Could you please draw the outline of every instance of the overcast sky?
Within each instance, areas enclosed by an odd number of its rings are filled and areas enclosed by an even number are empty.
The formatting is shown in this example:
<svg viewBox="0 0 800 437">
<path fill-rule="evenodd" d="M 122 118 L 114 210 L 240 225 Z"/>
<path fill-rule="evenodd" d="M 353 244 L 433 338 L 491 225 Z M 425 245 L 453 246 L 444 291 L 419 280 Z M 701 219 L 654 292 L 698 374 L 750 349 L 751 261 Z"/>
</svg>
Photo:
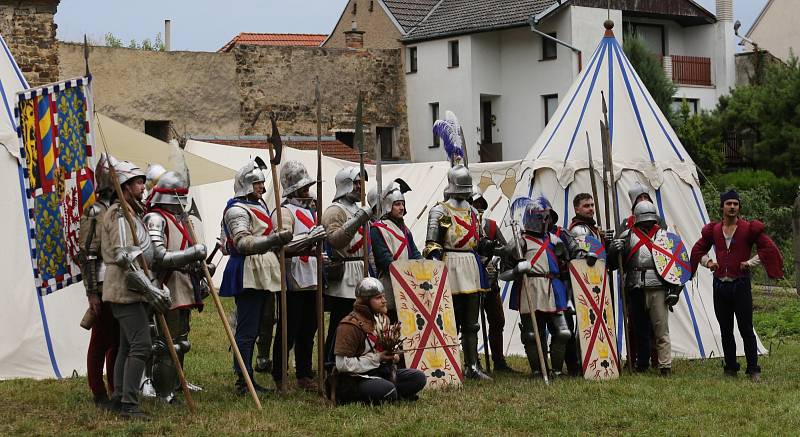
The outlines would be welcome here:
<svg viewBox="0 0 800 437">
<path fill-rule="evenodd" d="M 126 43 L 132 39 L 140 41 L 146 38 L 154 39 L 157 33 L 163 33 L 165 18 L 172 21 L 172 50 L 216 51 L 240 32 L 293 33 L 330 33 L 348 0 L 147 0 L 127 1 L 105 0 L 62 0 L 55 18 L 58 28 L 58 39 L 66 41 L 82 41 L 84 33 L 100 43 L 106 33 L 112 33 Z M 741 20 L 743 30 L 747 31 L 767 0 L 734 0 L 735 18 Z M 713 13 L 715 8 L 715 0 L 696 0 Z"/>
</svg>

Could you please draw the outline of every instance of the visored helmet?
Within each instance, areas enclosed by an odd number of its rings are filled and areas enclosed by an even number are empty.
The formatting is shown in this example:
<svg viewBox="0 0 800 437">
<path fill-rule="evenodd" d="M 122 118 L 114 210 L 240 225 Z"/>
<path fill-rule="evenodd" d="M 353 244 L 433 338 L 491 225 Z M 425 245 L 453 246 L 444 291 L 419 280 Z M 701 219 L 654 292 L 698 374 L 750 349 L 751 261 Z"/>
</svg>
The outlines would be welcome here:
<svg viewBox="0 0 800 437">
<path fill-rule="evenodd" d="M 634 208 L 635 224 L 639 224 L 645 222 L 651 221 L 654 222 L 658 222 L 659 216 L 656 207 L 652 202 L 646 201 L 640 201 Z"/>
<path fill-rule="evenodd" d="M 636 182 L 633 186 L 628 192 L 629 197 L 632 207 L 635 206 L 636 199 L 643 194 L 647 194 L 649 198 L 650 197 L 648 189 L 640 183 Z"/>
<path fill-rule="evenodd" d="M 461 164 L 457 164 L 449 169 L 447 173 L 448 185 L 443 192 L 447 196 L 453 196 L 467 198 L 472 194 L 472 180 L 471 173 L 468 168 Z"/>
<path fill-rule="evenodd" d="M 135 164 L 129 161 L 117 161 L 112 164 L 118 177 L 119 184 L 122 185 L 140 176 L 142 179 L 146 179 L 145 173 Z"/>
<path fill-rule="evenodd" d="M 552 207 L 550 203 L 546 198 L 540 196 L 533 199 L 526 205 L 522 220 L 524 229 L 529 232 L 538 233 L 545 233 L 549 229 L 550 225 Z"/>
</svg>

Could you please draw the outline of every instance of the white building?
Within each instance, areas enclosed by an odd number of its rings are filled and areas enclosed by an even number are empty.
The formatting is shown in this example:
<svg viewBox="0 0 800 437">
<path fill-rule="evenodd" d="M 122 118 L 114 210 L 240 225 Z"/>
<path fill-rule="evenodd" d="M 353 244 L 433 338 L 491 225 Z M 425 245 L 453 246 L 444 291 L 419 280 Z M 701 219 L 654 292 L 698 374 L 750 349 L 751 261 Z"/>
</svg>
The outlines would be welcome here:
<svg viewBox="0 0 800 437">
<path fill-rule="evenodd" d="M 649 2 L 617 0 L 610 3 L 616 9 L 606 10 L 607 0 L 441 0 L 411 29 L 400 38 L 405 47 L 407 102 L 412 161 L 434 161 L 443 159 L 444 152 L 432 133 L 432 123 L 449 109 L 458 115 L 472 161 L 512 160 L 523 158 L 540 134 L 559 101 L 592 53 L 603 34 L 603 23 L 608 17 L 616 23 L 615 32 L 619 39 L 628 31 L 638 34 L 662 61 L 666 72 L 678 86 L 676 99 L 687 99 L 694 110 L 713 108 L 720 95 L 726 94 L 735 83 L 732 0 L 717 0 L 717 17 L 691 0 Z M 539 32 L 553 36 L 576 50 L 546 39 Z"/>
<path fill-rule="evenodd" d="M 766 4 L 746 35 L 751 40 L 757 44 L 760 49 L 769 51 L 773 55 L 784 61 L 788 61 L 792 53 L 796 56 L 800 55 L 800 28 L 796 25 L 800 19 L 800 6 L 796 0 L 769 0 Z M 752 48 L 748 46 L 748 50 Z"/>
</svg>

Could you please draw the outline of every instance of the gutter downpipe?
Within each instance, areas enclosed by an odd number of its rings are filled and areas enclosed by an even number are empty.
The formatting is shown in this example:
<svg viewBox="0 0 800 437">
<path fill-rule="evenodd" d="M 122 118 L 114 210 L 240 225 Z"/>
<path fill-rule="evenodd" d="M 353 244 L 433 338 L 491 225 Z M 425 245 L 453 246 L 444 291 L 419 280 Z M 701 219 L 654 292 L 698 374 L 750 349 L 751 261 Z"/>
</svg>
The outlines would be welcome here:
<svg viewBox="0 0 800 437">
<path fill-rule="evenodd" d="M 558 44 L 568 48 L 576 54 L 578 58 L 578 73 L 582 72 L 582 51 L 571 45 L 563 41 L 553 37 L 537 29 L 536 26 L 540 20 L 540 16 L 532 16 L 529 21 L 531 31 L 541 36 Z"/>
</svg>

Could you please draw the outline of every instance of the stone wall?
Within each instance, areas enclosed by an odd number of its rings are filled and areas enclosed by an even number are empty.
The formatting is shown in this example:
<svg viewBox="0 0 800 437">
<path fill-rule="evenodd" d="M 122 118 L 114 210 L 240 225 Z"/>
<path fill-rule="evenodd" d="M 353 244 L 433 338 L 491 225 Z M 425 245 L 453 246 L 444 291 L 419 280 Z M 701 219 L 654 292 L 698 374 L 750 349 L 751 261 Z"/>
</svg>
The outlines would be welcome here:
<svg viewBox="0 0 800 437">
<path fill-rule="evenodd" d="M 234 55 L 227 53 L 183 52 L 156 52 L 123 48 L 91 47 L 90 66 L 93 77 L 94 100 L 97 110 L 133 128 L 144 131 L 144 120 L 170 121 L 179 134 L 238 135 L 240 125 L 240 94 L 237 88 L 236 66 Z M 62 42 L 60 49 L 61 64 L 60 75 L 62 80 L 84 74 L 83 45 Z"/>
<path fill-rule="evenodd" d="M 0 31 L 23 74 L 31 86 L 36 86 L 57 81 L 59 76 L 59 44 L 56 38 L 56 30 L 57 26 L 53 20 L 60 0 L 0 0 Z"/>
<path fill-rule="evenodd" d="M 294 47 L 243 46 L 234 49 L 241 104 L 241 133 L 247 135 L 269 133 L 268 117 L 262 116 L 255 125 L 251 126 L 258 110 L 271 110 L 280 114 L 282 135 L 316 135 L 316 113 L 314 93 L 314 79 L 319 76 L 322 101 L 322 133 L 328 135 L 337 130 L 353 129 L 358 91 L 364 92 L 363 120 L 366 147 L 374 156 L 376 127 L 394 127 L 394 156 L 401 159 L 410 159 L 405 94 L 405 82 L 399 50 L 358 50 Z"/>
</svg>

